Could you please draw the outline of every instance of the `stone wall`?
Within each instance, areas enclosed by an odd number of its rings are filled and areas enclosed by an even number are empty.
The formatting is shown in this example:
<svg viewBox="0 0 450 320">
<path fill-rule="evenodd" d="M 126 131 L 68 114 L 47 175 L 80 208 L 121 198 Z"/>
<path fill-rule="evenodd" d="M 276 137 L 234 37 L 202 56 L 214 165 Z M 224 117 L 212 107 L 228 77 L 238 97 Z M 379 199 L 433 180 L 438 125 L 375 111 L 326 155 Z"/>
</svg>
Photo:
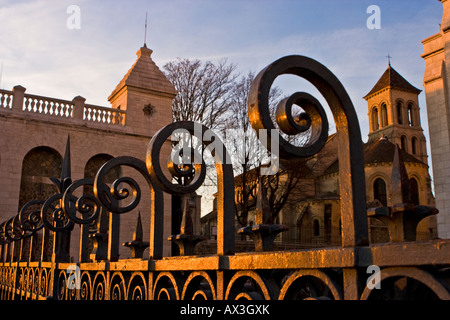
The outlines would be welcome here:
<svg viewBox="0 0 450 320">
<path fill-rule="evenodd" d="M 422 41 L 424 48 L 424 52 L 422 55 L 425 61 L 424 85 L 425 89 L 429 127 L 431 151 L 433 169 L 434 189 L 436 201 L 436 207 L 440 210 L 437 216 L 438 226 L 438 233 L 441 238 L 450 238 L 450 167 L 449 163 L 450 155 L 450 105 L 449 101 L 450 43 L 450 2 L 445 0 L 441 0 L 444 8 L 440 32 Z"/>
</svg>

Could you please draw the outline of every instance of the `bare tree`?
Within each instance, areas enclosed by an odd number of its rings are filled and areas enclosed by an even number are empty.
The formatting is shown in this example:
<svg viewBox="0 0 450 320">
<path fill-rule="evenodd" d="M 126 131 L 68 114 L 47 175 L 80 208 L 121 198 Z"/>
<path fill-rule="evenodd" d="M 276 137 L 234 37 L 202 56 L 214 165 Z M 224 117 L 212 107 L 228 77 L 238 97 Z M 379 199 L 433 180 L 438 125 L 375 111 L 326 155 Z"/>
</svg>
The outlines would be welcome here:
<svg viewBox="0 0 450 320">
<path fill-rule="evenodd" d="M 248 225 L 248 213 L 253 208 L 256 197 L 256 186 L 259 175 L 259 168 L 270 161 L 270 154 L 260 142 L 249 121 L 247 109 L 247 101 L 249 90 L 255 75 L 251 72 L 240 78 L 235 73 L 236 65 L 228 64 L 226 60 L 222 60 L 215 64 L 208 61 L 203 63 L 199 60 L 179 59 L 165 64 L 164 69 L 167 77 L 173 84 L 178 92 L 173 102 L 173 121 L 180 121 L 187 120 L 199 122 L 225 136 L 224 140 L 228 151 L 231 155 L 235 172 L 236 196 L 236 218 L 242 226 Z M 290 195 L 297 185 L 301 177 L 305 177 L 305 171 L 299 170 L 298 164 L 291 168 L 288 164 L 281 167 L 279 171 L 273 176 L 267 176 L 263 179 L 272 213 L 271 221 L 275 220 Z M 274 117 L 275 111 L 281 96 L 281 91 L 277 86 L 270 90 L 269 99 L 270 108 Z M 215 175 L 214 164 L 207 162 L 207 180 L 204 184 L 205 189 L 215 186 Z M 194 144 L 194 140 L 189 143 Z"/>
<path fill-rule="evenodd" d="M 232 103 L 230 97 L 238 76 L 235 71 L 237 65 L 228 63 L 225 58 L 215 63 L 208 61 L 192 60 L 179 58 L 176 60 L 165 64 L 163 68 L 166 76 L 178 92 L 172 103 L 173 121 L 193 121 L 201 123 L 216 133 L 220 133 L 224 126 L 226 114 Z M 213 194 L 216 189 L 216 177 L 214 161 L 211 156 L 204 157 L 206 168 L 207 178 L 197 192 L 207 199 L 209 195 Z M 202 148 L 201 137 L 198 139 L 194 137 L 187 141 L 183 141 L 202 154 L 206 151 Z"/>
<path fill-rule="evenodd" d="M 227 128 L 232 129 L 226 131 L 226 146 L 232 156 L 235 174 L 236 196 L 236 208 L 235 212 L 238 221 L 241 226 L 247 226 L 248 222 L 248 214 L 254 207 L 256 200 L 256 191 L 261 167 L 270 161 L 271 154 L 261 143 L 258 138 L 249 121 L 247 105 L 248 94 L 255 75 L 251 71 L 245 76 L 235 83 L 231 98 L 233 103 L 230 109 L 230 113 L 227 119 Z M 274 176 L 263 176 L 263 184 L 268 192 L 269 204 L 272 214 L 271 220 L 274 220 L 286 202 L 291 192 L 296 186 L 301 175 L 295 169 L 288 173 L 288 166 L 283 166 Z M 281 90 L 277 87 L 273 87 L 269 93 L 269 107 L 274 113 L 281 97 Z"/>
<path fill-rule="evenodd" d="M 260 168 L 268 164 L 272 155 L 261 143 L 251 125 L 248 117 L 247 100 L 249 91 L 255 75 L 251 72 L 237 81 L 233 90 L 231 112 L 228 117 L 227 127 L 237 130 L 233 135 L 227 133 L 226 138 L 227 148 L 230 152 L 234 161 L 236 194 L 236 216 L 239 223 L 243 227 L 248 225 L 248 215 L 255 208 L 258 181 L 261 177 L 266 193 L 271 215 L 267 223 L 274 223 L 285 204 L 291 199 L 298 198 L 298 188 L 301 182 L 313 177 L 313 169 L 307 159 L 297 159 L 286 161 L 280 159 L 280 168 L 274 175 L 260 175 Z M 282 99 L 282 91 L 275 85 L 269 93 L 269 108 L 274 126 L 278 128 L 275 118 L 275 114 L 279 103 Z M 283 138 L 296 145 L 302 145 L 308 140 L 310 133 L 308 131 L 295 135 L 290 136 L 280 132 Z M 303 111 L 300 106 L 296 106 L 291 109 L 295 120 Z"/>
<path fill-rule="evenodd" d="M 238 76 L 235 72 L 236 64 L 228 64 L 226 59 L 222 59 L 216 64 L 210 61 L 202 62 L 199 60 L 179 59 L 165 64 L 163 68 L 168 79 L 174 86 L 178 93 L 174 100 L 172 105 L 174 121 L 180 121 L 187 120 L 199 122 L 213 130 L 219 128 L 221 124 L 220 120 L 231 106 L 231 101 L 229 98 L 232 93 L 234 82 Z"/>
</svg>

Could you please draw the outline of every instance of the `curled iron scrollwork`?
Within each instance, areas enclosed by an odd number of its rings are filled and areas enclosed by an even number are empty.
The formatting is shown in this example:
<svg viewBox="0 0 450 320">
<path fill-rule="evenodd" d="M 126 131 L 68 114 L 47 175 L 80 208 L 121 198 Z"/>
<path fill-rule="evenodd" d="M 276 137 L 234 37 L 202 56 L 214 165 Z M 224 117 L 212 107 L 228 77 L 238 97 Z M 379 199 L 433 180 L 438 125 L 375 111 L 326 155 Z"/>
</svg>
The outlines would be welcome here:
<svg viewBox="0 0 450 320">
<path fill-rule="evenodd" d="M 254 80 L 250 89 L 248 99 L 248 110 L 249 118 L 253 128 L 259 136 L 259 130 L 264 129 L 269 137 L 274 133 L 274 129 L 278 127 L 281 132 L 289 136 L 293 136 L 310 130 L 309 138 L 300 146 L 295 145 L 277 131 L 280 151 L 280 158 L 305 157 L 312 156 L 321 150 L 327 141 L 329 128 L 326 113 L 318 100 L 308 93 L 302 92 L 297 92 L 282 100 L 279 104 L 276 111 L 275 122 L 272 120 L 271 113 L 269 106 L 269 94 L 271 86 L 277 77 L 284 74 L 294 74 L 302 77 L 302 73 L 299 66 L 293 66 L 293 60 L 305 59 L 305 57 L 293 56 L 280 59 L 270 65 L 259 73 Z M 272 150 L 271 143 L 272 139 L 261 139 L 261 142 L 266 146 L 268 150 Z M 293 104 L 302 108 L 304 112 L 293 115 Z"/>
<path fill-rule="evenodd" d="M 290 74 L 303 78 L 315 86 L 327 103 L 333 115 L 339 141 L 339 148 L 338 153 L 341 195 L 347 195 L 341 199 L 341 208 L 344 246 L 363 245 L 368 244 L 368 229 L 365 205 L 366 200 L 362 143 L 360 127 L 354 106 L 347 92 L 336 76 L 325 66 L 313 59 L 297 55 L 283 57 L 270 64 L 257 75 L 251 86 L 248 97 L 248 112 L 251 125 L 259 136 L 262 129 L 270 138 L 262 141 L 268 150 L 272 150 L 272 134 L 278 135 L 279 147 L 279 155 L 281 159 L 289 159 L 299 157 L 308 157 L 318 153 L 325 144 L 328 136 L 328 124 L 325 113 L 319 102 L 309 94 L 297 92 L 279 105 L 277 115 L 277 124 L 282 132 L 290 136 L 309 130 L 310 134 L 307 141 L 302 146 L 297 146 L 284 139 L 279 131 L 273 130 L 275 125 L 270 115 L 269 104 L 269 92 L 274 81 L 279 75 Z M 303 108 L 305 114 L 293 117 L 291 107 L 295 104 Z"/>
<path fill-rule="evenodd" d="M 94 193 L 96 197 L 107 210 L 119 214 L 129 212 L 136 208 L 140 201 L 141 197 L 141 190 L 136 180 L 130 177 L 120 177 L 113 182 L 110 187 L 105 183 L 107 174 L 115 168 L 121 166 L 127 166 L 136 169 L 146 180 L 150 186 L 152 185 L 150 178 L 146 170 L 145 164 L 143 161 L 133 157 L 125 156 L 112 159 L 105 163 L 98 172 L 94 180 Z M 129 200 L 128 203 L 122 203 L 119 205 L 120 200 Z M 124 183 L 127 187 L 123 187 Z"/>
<path fill-rule="evenodd" d="M 25 238 L 29 237 L 44 227 L 40 215 L 41 207 L 45 201 L 41 200 L 32 200 L 24 205 L 18 214 L 4 222 L 0 226 L 0 243 L 6 243 L 12 241 L 18 241 Z"/>
<path fill-rule="evenodd" d="M 93 186 L 94 182 L 93 178 L 84 178 L 86 179 L 81 179 L 74 182 L 68 187 L 64 193 L 62 200 L 62 204 L 65 214 L 74 222 L 80 224 L 86 224 L 90 223 L 95 220 L 98 216 L 101 210 L 101 205 L 99 201 L 93 195 L 89 194 L 84 194 L 78 198 L 76 198 L 72 195 L 74 191 L 78 188 L 82 186 Z M 81 215 L 81 217 L 76 216 L 78 211 Z"/>
<path fill-rule="evenodd" d="M 20 225 L 19 219 L 18 215 L 15 216 L 7 220 L 3 227 L 3 232 L 7 239 L 11 241 L 17 241 L 22 239 L 24 234 L 24 232 Z"/>
<path fill-rule="evenodd" d="M 165 192 L 173 194 L 186 194 L 191 193 L 198 189 L 202 184 L 206 175 L 206 168 L 202 154 L 203 148 L 203 133 L 211 130 L 201 124 L 189 121 L 180 121 L 166 126 L 159 130 L 151 140 L 147 152 L 146 165 L 153 182 Z M 185 133 L 187 136 L 198 139 L 198 148 L 192 145 L 187 144 L 185 139 L 181 139 L 175 147 L 167 163 L 167 168 L 171 175 L 167 177 L 162 163 L 160 157 L 162 149 L 168 139 L 178 133 L 181 134 Z M 183 180 L 184 183 L 179 183 L 180 180 L 174 182 L 172 177 L 178 178 L 188 178 Z M 218 155 L 221 150 L 216 150 Z"/>
<path fill-rule="evenodd" d="M 45 201 L 42 207 L 41 212 L 41 218 L 42 222 L 46 228 L 54 232 L 60 232 L 69 229 L 73 227 L 73 223 L 68 217 L 65 213 L 63 209 L 62 202 L 63 194 L 59 193 L 52 196 Z M 73 196 L 71 200 L 77 200 Z"/>
<path fill-rule="evenodd" d="M 217 236 L 217 254 L 234 254 L 234 179 L 233 170 L 229 154 L 219 136 L 202 124 L 190 121 L 179 121 L 165 126 L 154 135 L 148 146 L 146 158 L 146 166 L 153 183 L 164 192 L 181 195 L 195 192 L 202 184 L 206 175 L 206 167 L 204 159 L 204 151 L 208 150 L 214 158 L 217 176 L 218 198 L 223 200 L 217 208 L 217 219 L 218 223 Z M 168 160 L 166 170 L 160 158 L 164 155 L 163 148 L 167 143 L 169 138 L 177 133 L 181 134 L 186 133 L 187 139 L 178 142 L 187 141 L 191 138 L 197 140 L 197 145 L 187 143 L 181 145 L 182 155 L 177 147 Z M 180 175 L 185 173 L 186 179 L 180 184 L 180 179 L 173 179 L 170 172 Z"/>
<path fill-rule="evenodd" d="M 18 216 L 21 227 L 23 231 L 29 235 L 42 229 L 44 225 L 42 222 L 40 214 L 41 208 L 45 201 L 43 200 L 32 200 L 24 205 L 20 211 Z"/>
</svg>

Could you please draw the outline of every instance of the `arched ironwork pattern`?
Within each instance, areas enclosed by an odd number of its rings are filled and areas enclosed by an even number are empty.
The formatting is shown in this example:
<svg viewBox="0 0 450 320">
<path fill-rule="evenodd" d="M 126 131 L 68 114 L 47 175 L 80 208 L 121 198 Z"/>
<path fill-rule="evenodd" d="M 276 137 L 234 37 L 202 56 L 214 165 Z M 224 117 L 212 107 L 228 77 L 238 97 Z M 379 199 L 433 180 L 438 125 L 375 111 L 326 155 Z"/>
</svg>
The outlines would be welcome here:
<svg viewBox="0 0 450 320">
<path fill-rule="evenodd" d="M 270 279 L 265 279 L 258 274 L 254 271 L 237 271 L 231 279 L 226 290 L 225 297 L 226 300 L 270 300 L 275 299 L 277 294 L 277 290 L 275 286 Z"/>
<path fill-rule="evenodd" d="M 116 272 L 112 275 L 111 279 L 110 288 L 110 300 L 126 300 L 127 296 L 126 288 L 125 279 L 122 273 L 118 272 Z"/>
<path fill-rule="evenodd" d="M 176 278 L 172 273 L 168 272 L 162 272 L 156 277 L 152 293 L 154 300 L 180 300 L 180 294 L 179 285 Z"/>
<path fill-rule="evenodd" d="M 315 299 L 319 300 L 324 299 L 342 300 L 342 290 L 327 274 L 322 271 L 313 269 L 305 269 L 303 270 L 298 270 L 288 275 L 285 280 L 281 289 L 279 297 L 280 300 L 292 300 Z"/>
<path fill-rule="evenodd" d="M 128 285 L 127 290 L 128 296 L 128 300 L 146 300 L 147 298 L 147 294 L 148 290 L 144 274 L 141 272 L 134 272 L 131 276 Z"/>
<path fill-rule="evenodd" d="M 433 274 L 425 270 L 420 269 L 416 267 L 410 267 L 406 268 L 402 267 L 393 267 L 389 268 L 385 268 L 380 271 L 379 286 L 377 290 L 368 286 L 366 286 L 361 296 L 361 300 L 376 299 L 387 299 L 416 300 L 433 299 L 450 300 L 450 294 L 448 285 L 441 281 Z"/>
<path fill-rule="evenodd" d="M 104 272 L 99 272 L 96 273 L 96 274 L 93 281 L 93 287 L 92 285 L 93 294 L 92 299 L 95 300 L 104 300 L 106 295 L 106 289 L 107 291 L 106 284 L 106 280 Z"/>
<path fill-rule="evenodd" d="M 186 280 L 182 291 L 181 300 L 216 300 L 216 291 L 214 283 L 211 277 L 207 272 L 203 271 L 198 271 L 190 273 L 190 274 Z"/>
</svg>

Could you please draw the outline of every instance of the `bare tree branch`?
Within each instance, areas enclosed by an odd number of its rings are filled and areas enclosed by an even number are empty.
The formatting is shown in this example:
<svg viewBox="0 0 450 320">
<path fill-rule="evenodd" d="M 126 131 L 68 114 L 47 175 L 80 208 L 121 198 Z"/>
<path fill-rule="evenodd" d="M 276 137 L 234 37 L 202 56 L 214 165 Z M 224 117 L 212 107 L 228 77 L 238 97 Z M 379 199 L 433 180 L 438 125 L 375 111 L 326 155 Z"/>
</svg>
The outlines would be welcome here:
<svg viewBox="0 0 450 320">
<path fill-rule="evenodd" d="M 238 75 L 235 74 L 236 64 L 228 64 L 226 59 L 220 60 L 217 64 L 207 61 L 203 63 L 199 60 L 179 59 L 165 64 L 163 68 L 168 79 L 171 81 L 178 93 L 174 100 L 172 105 L 174 121 L 194 121 L 199 122 L 211 129 L 218 129 L 221 125 L 220 120 L 224 115 L 231 105 L 230 97 L 236 79 Z"/>
</svg>

